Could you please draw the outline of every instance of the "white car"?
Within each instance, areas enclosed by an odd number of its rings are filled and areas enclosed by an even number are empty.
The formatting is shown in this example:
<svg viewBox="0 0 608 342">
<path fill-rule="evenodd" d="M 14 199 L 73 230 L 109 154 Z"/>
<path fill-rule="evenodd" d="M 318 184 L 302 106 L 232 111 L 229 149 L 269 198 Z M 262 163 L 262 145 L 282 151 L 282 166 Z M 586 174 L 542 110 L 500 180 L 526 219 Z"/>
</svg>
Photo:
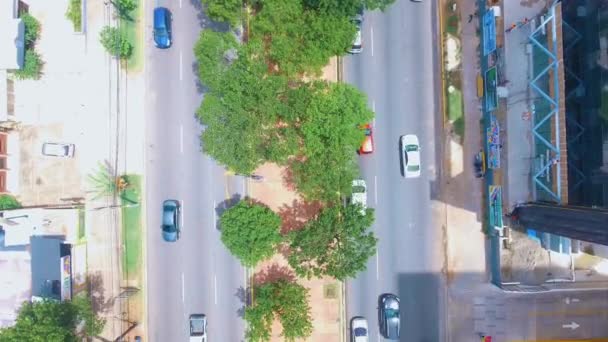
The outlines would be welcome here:
<svg viewBox="0 0 608 342">
<path fill-rule="evenodd" d="M 369 339 L 368 324 L 366 319 L 362 317 L 354 317 L 351 321 L 351 342 L 368 342 Z"/>
<path fill-rule="evenodd" d="M 207 320 L 206 315 L 202 314 L 191 314 L 189 318 L 190 342 L 207 342 Z"/>
<path fill-rule="evenodd" d="M 42 149 L 42 155 L 48 156 L 70 158 L 74 156 L 75 146 L 74 144 L 60 143 L 52 143 L 48 142 L 43 144 Z"/>
<path fill-rule="evenodd" d="M 367 191 L 366 182 L 362 179 L 355 179 L 352 183 L 352 188 L 351 203 L 360 205 L 362 207 L 361 212 L 364 216 L 366 211 L 367 205 Z"/>
<path fill-rule="evenodd" d="M 361 15 L 357 15 L 351 20 L 352 22 L 356 27 L 356 35 L 351 47 L 348 52 L 352 54 L 356 54 L 361 53 L 363 49 L 362 46 L 362 34 L 363 16 Z"/>
<path fill-rule="evenodd" d="M 403 174 L 406 178 L 416 178 L 420 176 L 421 172 L 420 149 L 419 141 L 417 136 L 412 134 L 402 135 L 400 139 Z"/>
</svg>

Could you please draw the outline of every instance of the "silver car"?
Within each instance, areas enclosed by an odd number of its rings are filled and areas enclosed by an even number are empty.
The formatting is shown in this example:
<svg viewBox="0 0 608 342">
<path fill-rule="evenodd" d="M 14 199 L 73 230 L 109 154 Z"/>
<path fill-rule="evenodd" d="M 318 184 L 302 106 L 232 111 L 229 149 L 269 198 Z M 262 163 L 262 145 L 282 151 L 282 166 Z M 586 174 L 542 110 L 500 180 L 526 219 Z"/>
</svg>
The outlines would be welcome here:
<svg viewBox="0 0 608 342">
<path fill-rule="evenodd" d="M 357 15 L 351 20 L 356 27 L 357 31 L 356 30 L 356 35 L 351 47 L 348 52 L 353 54 L 357 54 L 362 52 L 362 34 L 363 16 L 361 15 Z"/>
<path fill-rule="evenodd" d="M 366 319 L 362 317 L 354 317 L 351 321 L 351 342 L 369 342 L 369 336 L 368 323 Z"/>
<path fill-rule="evenodd" d="M 409 178 L 416 178 L 420 176 L 421 172 L 420 149 L 419 141 L 417 136 L 412 134 L 401 136 L 400 141 L 400 145 L 403 173 L 404 177 Z"/>
<path fill-rule="evenodd" d="M 55 143 L 47 142 L 43 143 L 42 150 L 42 154 L 46 156 L 60 157 L 67 158 L 71 158 L 74 156 L 75 146 L 74 144 L 62 143 Z"/>
</svg>

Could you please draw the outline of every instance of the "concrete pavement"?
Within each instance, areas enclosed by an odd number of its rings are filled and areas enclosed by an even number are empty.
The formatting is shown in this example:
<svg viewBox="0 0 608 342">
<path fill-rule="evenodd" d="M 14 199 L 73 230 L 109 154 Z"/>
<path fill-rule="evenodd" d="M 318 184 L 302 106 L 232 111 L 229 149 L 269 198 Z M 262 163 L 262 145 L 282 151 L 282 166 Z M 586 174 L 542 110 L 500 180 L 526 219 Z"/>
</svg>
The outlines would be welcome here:
<svg viewBox="0 0 608 342">
<path fill-rule="evenodd" d="M 435 28 L 435 7 L 431 2 L 420 3 L 401 1 L 390 6 L 385 13 L 366 12 L 363 27 L 364 52 L 345 58 L 345 81 L 355 85 L 367 94 L 370 108 L 376 112 L 374 125 L 375 153 L 360 157 L 361 172 L 368 185 L 368 205 L 376 209 L 375 233 L 379 240 L 377 255 L 369 260 L 366 271 L 347 283 L 347 319 L 359 315 L 366 317 L 370 325 L 371 341 L 382 340 L 378 332 L 377 298 L 381 293 L 391 292 L 401 297 L 401 337 L 403 341 L 444 341 L 445 279 L 441 272 L 443 261 L 443 227 L 445 220 L 439 201 L 439 169 L 441 162 L 440 149 L 436 137 L 442 133 L 437 124 L 442 119 L 437 106 L 436 81 L 437 56 L 434 43 L 437 39 Z M 405 179 L 400 175 L 399 136 L 410 133 L 417 134 L 421 142 L 422 156 L 422 176 L 418 179 Z"/>
<path fill-rule="evenodd" d="M 150 341 L 184 341 L 188 335 L 188 316 L 193 313 L 205 313 L 209 321 L 208 333 L 210 341 L 239 341 L 243 339 L 244 325 L 241 317 L 244 304 L 242 300 L 247 285 L 245 270 L 221 243 L 216 225 L 217 217 L 227 199 L 237 196 L 242 198 L 247 192 L 246 185 L 241 177 L 227 176 L 223 168 L 201 152 L 199 136 L 201 128 L 194 116 L 203 96 L 198 90 L 193 46 L 203 25 L 210 25 L 200 8 L 200 2 L 175 2 L 166 1 L 147 1 L 145 67 L 146 89 L 145 111 L 146 115 L 146 138 L 147 264 L 148 337 Z M 162 201 L 170 198 L 180 200 L 182 204 L 182 235 L 177 243 L 167 243 L 162 240 L 160 232 L 160 213 Z M 168 7 L 173 14 L 173 46 L 166 50 L 156 49 L 152 42 L 152 9 L 156 6 Z"/>
</svg>

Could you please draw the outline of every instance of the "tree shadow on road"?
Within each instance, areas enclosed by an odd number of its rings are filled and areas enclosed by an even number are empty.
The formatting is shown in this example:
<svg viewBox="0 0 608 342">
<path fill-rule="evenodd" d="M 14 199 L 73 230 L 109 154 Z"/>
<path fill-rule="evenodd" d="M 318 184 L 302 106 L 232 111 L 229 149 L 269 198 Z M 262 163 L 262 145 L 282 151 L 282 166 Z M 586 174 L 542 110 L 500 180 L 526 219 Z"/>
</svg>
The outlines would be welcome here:
<svg viewBox="0 0 608 342">
<path fill-rule="evenodd" d="M 219 219 L 224 212 L 238 203 L 242 199 L 240 194 L 235 194 L 230 198 L 225 200 L 217 204 L 215 210 L 217 217 L 217 222 L 215 222 L 216 228 L 218 230 L 222 229 L 221 228 L 219 224 Z"/>
<path fill-rule="evenodd" d="M 99 316 L 101 314 L 105 313 L 113 307 L 114 303 L 114 299 L 106 299 L 104 293 L 104 286 L 102 277 L 101 272 L 95 272 L 95 273 L 87 275 L 86 279 L 88 295 L 91 301 L 91 306 L 94 313 Z"/>
<path fill-rule="evenodd" d="M 237 310 L 237 314 L 240 318 L 244 318 L 246 308 L 251 305 L 251 296 L 250 298 L 251 288 L 249 287 L 244 287 L 240 286 L 242 287 L 237 288 L 235 295 L 241 302 L 243 305 L 238 309 Z"/>
</svg>

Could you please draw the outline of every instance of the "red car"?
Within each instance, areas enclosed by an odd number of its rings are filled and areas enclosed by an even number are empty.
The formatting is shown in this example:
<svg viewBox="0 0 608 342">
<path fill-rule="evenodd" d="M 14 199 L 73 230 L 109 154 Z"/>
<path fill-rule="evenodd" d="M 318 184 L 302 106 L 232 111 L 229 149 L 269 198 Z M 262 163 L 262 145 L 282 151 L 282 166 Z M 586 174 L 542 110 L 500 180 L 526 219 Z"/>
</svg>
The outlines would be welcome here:
<svg viewBox="0 0 608 342">
<path fill-rule="evenodd" d="M 368 123 L 359 127 L 364 131 L 365 135 L 365 137 L 363 141 L 359 150 L 360 155 L 361 154 L 367 154 L 372 153 L 374 148 L 373 145 L 373 139 L 372 126 Z"/>
</svg>

